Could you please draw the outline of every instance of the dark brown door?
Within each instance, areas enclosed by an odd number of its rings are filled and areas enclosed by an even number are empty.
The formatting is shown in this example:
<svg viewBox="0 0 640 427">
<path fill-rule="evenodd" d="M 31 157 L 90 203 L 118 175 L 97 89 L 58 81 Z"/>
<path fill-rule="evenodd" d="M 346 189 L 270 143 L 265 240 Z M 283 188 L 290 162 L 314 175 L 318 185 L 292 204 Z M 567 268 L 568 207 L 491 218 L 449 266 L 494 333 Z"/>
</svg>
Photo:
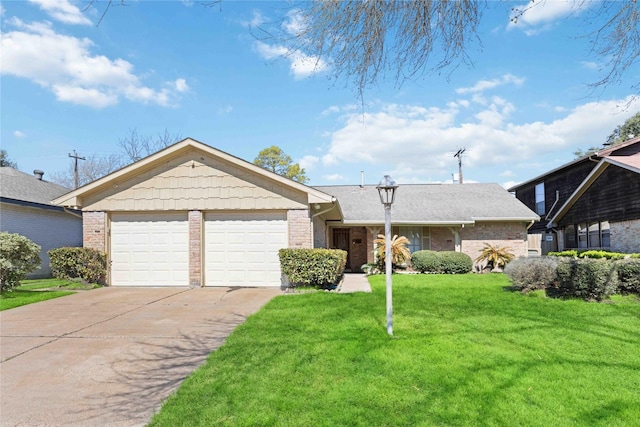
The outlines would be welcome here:
<svg viewBox="0 0 640 427">
<path fill-rule="evenodd" d="M 335 249 L 339 249 L 343 250 L 347 252 L 347 256 L 346 269 L 351 271 L 350 256 L 349 252 L 350 244 L 349 246 L 350 238 L 350 229 L 346 228 L 333 228 L 333 246 Z"/>
</svg>

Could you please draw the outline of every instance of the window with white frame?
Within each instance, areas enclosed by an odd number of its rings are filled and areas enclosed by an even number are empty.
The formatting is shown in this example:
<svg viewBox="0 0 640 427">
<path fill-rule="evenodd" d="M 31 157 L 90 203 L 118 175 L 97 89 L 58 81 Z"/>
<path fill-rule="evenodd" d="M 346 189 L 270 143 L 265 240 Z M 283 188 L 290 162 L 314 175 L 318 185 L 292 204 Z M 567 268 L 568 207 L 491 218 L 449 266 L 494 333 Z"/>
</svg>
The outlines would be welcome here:
<svg viewBox="0 0 640 427">
<path fill-rule="evenodd" d="M 535 203 L 536 203 L 535 207 L 537 215 L 543 215 L 545 212 L 545 192 L 544 183 L 540 183 L 535 186 Z"/>
<path fill-rule="evenodd" d="M 392 234 L 405 237 L 411 242 L 407 246 L 411 253 L 421 250 L 426 250 L 430 249 L 430 231 L 429 227 L 417 226 L 394 226 L 392 229 Z"/>
</svg>

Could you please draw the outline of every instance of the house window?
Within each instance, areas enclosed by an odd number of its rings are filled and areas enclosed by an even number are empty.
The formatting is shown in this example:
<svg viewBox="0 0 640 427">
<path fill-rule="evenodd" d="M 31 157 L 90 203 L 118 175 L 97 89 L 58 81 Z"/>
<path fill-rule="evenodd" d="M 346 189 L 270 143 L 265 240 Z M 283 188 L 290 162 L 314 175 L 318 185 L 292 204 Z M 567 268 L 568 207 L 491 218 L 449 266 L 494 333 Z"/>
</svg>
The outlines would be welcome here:
<svg viewBox="0 0 640 427">
<path fill-rule="evenodd" d="M 569 249 L 573 249 L 577 248 L 576 239 L 576 234 L 575 227 L 574 225 L 570 225 L 565 228 L 564 232 L 565 238 L 564 240 L 565 244 L 565 248 Z"/>
<path fill-rule="evenodd" d="M 600 223 L 601 229 L 601 246 L 606 248 L 610 248 L 611 246 L 610 235 L 610 226 L 608 221 L 604 221 Z"/>
<path fill-rule="evenodd" d="M 610 225 L 608 221 L 584 223 L 574 225 L 569 225 L 564 228 L 565 243 L 564 248 L 569 249 L 608 248 L 611 246 L 610 229 Z"/>
<path fill-rule="evenodd" d="M 401 226 L 397 227 L 392 227 L 392 235 L 405 236 L 411 243 L 407 246 L 411 253 L 421 250 L 430 249 L 430 231 L 429 227 L 415 226 Z"/>
<path fill-rule="evenodd" d="M 535 195 L 536 209 L 536 213 L 539 215 L 543 215 L 545 212 L 545 194 L 544 183 L 540 183 L 535 186 Z"/>
</svg>

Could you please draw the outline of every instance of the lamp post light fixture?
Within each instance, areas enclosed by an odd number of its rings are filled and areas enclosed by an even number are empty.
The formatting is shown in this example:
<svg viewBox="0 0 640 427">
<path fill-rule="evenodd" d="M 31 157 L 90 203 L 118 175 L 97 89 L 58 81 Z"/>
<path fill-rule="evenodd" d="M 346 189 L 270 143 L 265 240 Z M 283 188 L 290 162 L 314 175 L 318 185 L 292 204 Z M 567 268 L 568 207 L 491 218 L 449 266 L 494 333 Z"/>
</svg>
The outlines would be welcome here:
<svg viewBox="0 0 640 427">
<path fill-rule="evenodd" d="M 393 336 L 392 306 L 392 262 L 391 239 L 391 206 L 395 200 L 395 193 L 398 185 L 389 175 L 385 175 L 376 188 L 378 190 L 381 202 L 384 206 L 385 212 L 385 259 L 386 281 L 386 305 L 387 327 L 387 331 L 390 336 Z"/>
</svg>

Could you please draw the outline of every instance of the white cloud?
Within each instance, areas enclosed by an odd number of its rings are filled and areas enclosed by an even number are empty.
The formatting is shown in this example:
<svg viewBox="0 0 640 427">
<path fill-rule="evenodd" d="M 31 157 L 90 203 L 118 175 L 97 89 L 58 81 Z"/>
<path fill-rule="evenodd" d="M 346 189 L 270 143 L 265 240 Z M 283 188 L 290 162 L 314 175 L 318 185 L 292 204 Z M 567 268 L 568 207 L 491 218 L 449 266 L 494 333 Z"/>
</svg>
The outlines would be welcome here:
<svg viewBox="0 0 640 427">
<path fill-rule="evenodd" d="M 551 1 L 528 2 L 514 8 L 507 29 L 519 28 L 524 31 L 526 35 L 530 36 L 551 29 L 556 22 L 573 14 L 577 14 L 590 7 L 592 2 L 576 0 L 555 0 Z"/>
<path fill-rule="evenodd" d="M 22 138 L 26 137 L 26 134 L 23 132 L 19 130 L 15 130 L 13 133 L 14 137 L 18 138 Z"/>
<path fill-rule="evenodd" d="M 517 107 L 508 101 L 497 96 L 489 100 L 487 105 L 473 104 L 470 108 L 477 110 L 473 116 L 461 118 L 459 103 L 449 103 L 443 108 L 392 104 L 384 106 L 375 112 L 353 113 L 345 117 L 342 126 L 331 134 L 329 148 L 319 157 L 325 167 L 356 163 L 361 167 L 368 165 L 393 165 L 393 177 L 404 182 L 430 182 L 448 177 L 453 171 L 457 172 L 457 163 L 453 156 L 458 147 L 467 147 L 463 163 L 468 168 L 498 167 L 502 170 L 515 171 L 526 175 L 531 169 L 529 162 L 555 152 L 557 158 L 566 158 L 575 148 L 601 144 L 608 133 L 626 117 L 626 111 L 640 110 L 640 98 L 630 97 L 626 99 L 587 103 L 568 110 L 557 120 L 517 123 L 510 121 L 509 114 Z M 542 162 L 546 169 L 557 166 L 545 158 Z"/>
<path fill-rule="evenodd" d="M 185 92 L 189 90 L 189 87 L 186 82 L 185 79 L 181 78 L 179 78 L 174 82 L 175 86 L 175 90 L 179 92 Z"/>
<path fill-rule="evenodd" d="M 581 63 L 582 67 L 588 70 L 596 70 L 600 69 L 600 65 L 598 63 L 590 61 L 582 61 Z"/>
<path fill-rule="evenodd" d="M 244 27 L 251 28 L 259 27 L 265 23 L 266 19 L 259 10 L 254 9 L 252 12 L 252 16 L 251 20 L 247 21 L 243 21 L 239 23 Z"/>
<path fill-rule="evenodd" d="M 499 174 L 501 175 L 499 176 L 510 177 L 514 176 L 514 173 L 510 170 L 506 170 Z"/>
<path fill-rule="evenodd" d="M 218 111 L 218 114 L 227 114 L 233 111 L 233 106 L 229 105 L 224 105 L 226 106 L 219 107 L 217 111 Z"/>
<path fill-rule="evenodd" d="M 291 50 L 284 46 L 280 45 L 270 45 L 260 41 L 256 41 L 255 45 L 258 52 L 263 58 L 269 60 L 282 58 L 288 60 L 290 64 L 290 70 L 296 79 L 307 77 L 313 74 L 321 72 L 328 68 L 327 63 L 319 57 L 309 56 L 298 50 Z"/>
<path fill-rule="evenodd" d="M 297 36 L 305 30 L 307 26 L 307 22 L 299 9 L 295 9 L 288 12 L 286 16 L 287 18 L 282 25 L 283 29 L 289 34 L 293 36 Z"/>
<path fill-rule="evenodd" d="M 189 89 L 185 80 L 180 78 L 172 82 L 167 82 L 162 89 L 154 89 L 143 85 L 134 71 L 134 64 L 119 58 L 111 60 L 105 56 L 90 53 L 95 44 L 89 39 L 70 36 L 56 33 L 48 22 L 25 23 L 15 17 L 8 22 L 18 30 L 2 33 L 1 43 L 3 59 L 0 65 L 2 73 L 28 79 L 49 90 L 61 101 L 98 108 L 102 108 L 117 104 L 121 97 L 137 102 L 158 104 L 164 106 L 171 106 L 177 94 Z"/>
<path fill-rule="evenodd" d="M 37 5 L 52 18 L 65 24 L 86 25 L 91 25 L 92 23 L 77 6 L 73 5 L 69 0 L 28 0 L 29 2 Z"/>
<path fill-rule="evenodd" d="M 521 181 L 515 181 L 511 180 L 513 181 L 507 181 L 502 183 L 501 185 L 504 189 L 508 189 L 511 188 L 516 185 L 520 184 Z"/>
<path fill-rule="evenodd" d="M 506 74 L 498 78 L 490 80 L 479 80 L 474 86 L 465 88 L 457 88 L 455 93 L 462 94 L 470 93 L 474 94 L 483 92 L 486 90 L 501 86 L 508 84 L 512 84 L 518 86 L 522 85 L 526 79 L 519 77 L 515 76 L 511 74 Z"/>
<path fill-rule="evenodd" d="M 305 155 L 303 158 L 298 161 L 298 162 L 303 169 L 307 170 L 311 170 L 318 164 L 320 160 L 317 156 L 309 155 Z"/>
</svg>

